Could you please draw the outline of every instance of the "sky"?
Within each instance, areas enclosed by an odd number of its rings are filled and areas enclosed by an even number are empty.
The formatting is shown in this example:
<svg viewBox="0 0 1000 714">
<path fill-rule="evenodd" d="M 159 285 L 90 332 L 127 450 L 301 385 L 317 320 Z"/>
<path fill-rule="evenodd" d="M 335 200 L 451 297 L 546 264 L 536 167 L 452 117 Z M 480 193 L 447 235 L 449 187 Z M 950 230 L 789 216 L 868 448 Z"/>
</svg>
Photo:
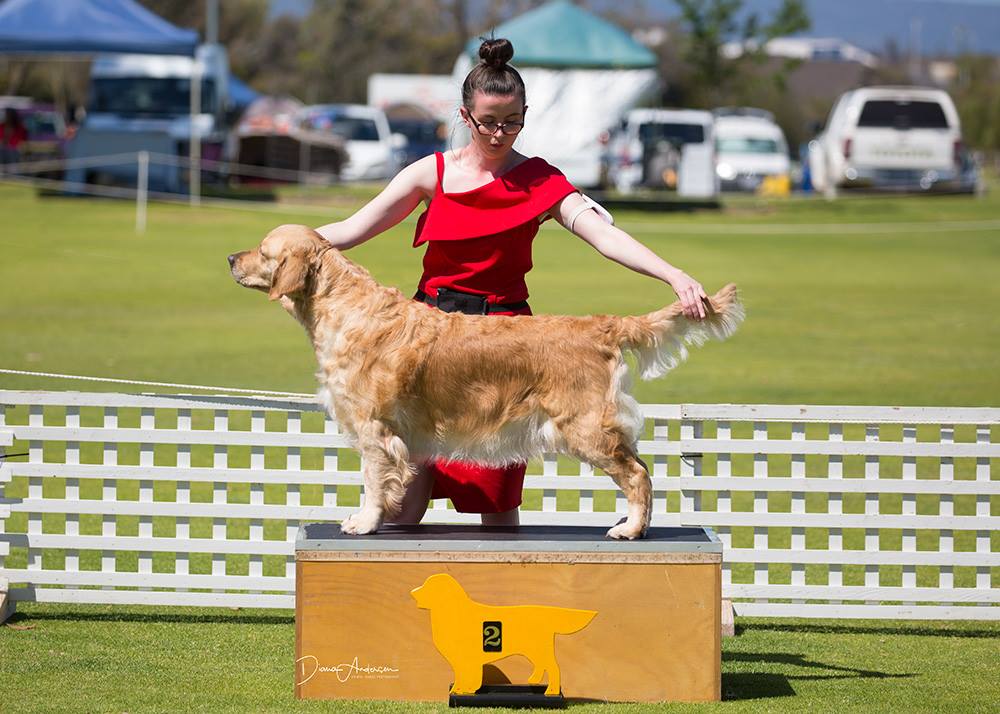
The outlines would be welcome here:
<svg viewBox="0 0 1000 714">
<path fill-rule="evenodd" d="M 963 50 L 1000 54 L 1000 0 L 805 0 L 814 26 L 805 35 L 816 37 L 838 37 L 876 53 L 885 49 L 889 37 L 905 53 L 912 45 L 924 54 L 954 54 Z M 286 13 L 301 15 L 307 12 L 313 0 L 271 0 L 271 15 Z M 677 15 L 676 4 L 671 0 L 645 0 L 645 5 L 653 16 L 665 20 Z M 780 4 L 780 0 L 745 0 L 746 10 L 765 16 Z M 594 8 L 620 6 L 619 0 L 590 0 Z M 485 7 L 486 0 L 471 0 L 471 10 Z"/>
</svg>

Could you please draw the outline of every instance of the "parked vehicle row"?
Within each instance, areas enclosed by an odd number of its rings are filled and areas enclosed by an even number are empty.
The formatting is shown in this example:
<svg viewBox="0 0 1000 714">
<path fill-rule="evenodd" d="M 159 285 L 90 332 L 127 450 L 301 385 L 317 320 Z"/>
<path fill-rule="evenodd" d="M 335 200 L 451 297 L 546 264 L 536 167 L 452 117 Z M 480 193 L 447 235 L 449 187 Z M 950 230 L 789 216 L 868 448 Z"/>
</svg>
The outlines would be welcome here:
<svg viewBox="0 0 1000 714">
<path fill-rule="evenodd" d="M 676 109 L 632 109 L 624 116 L 615 131 L 607 136 L 602 171 L 603 183 L 614 187 L 623 194 L 639 187 L 677 189 L 684 146 L 700 146 L 705 148 L 711 162 L 713 140 L 713 117 L 708 111 Z"/>
<path fill-rule="evenodd" d="M 943 90 L 914 87 L 871 87 L 848 91 L 837 100 L 821 133 L 801 152 L 803 186 L 832 194 L 840 189 L 853 188 L 923 191 L 942 190 L 968 192 L 975 190 L 978 172 L 962 141 L 959 117 L 951 98 Z M 680 109 L 633 109 L 606 136 L 601 185 L 626 193 L 639 188 L 677 189 L 681 183 L 681 162 L 685 151 L 710 151 L 718 190 L 733 191 L 788 190 L 794 171 L 785 135 L 768 111 L 750 108 L 721 108 L 711 112 Z"/>
<path fill-rule="evenodd" d="M 790 167 L 787 145 L 782 131 L 768 111 L 749 108 L 727 108 L 714 111 L 679 109 L 635 109 L 628 112 L 607 140 L 604 158 L 603 183 L 625 193 L 638 188 L 667 188 L 689 196 L 712 196 L 721 190 L 756 190 L 769 177 L 788 177 Z M 685 183 L 693 188 L 685 191 Z"/>
<path fill-rule="evenodd" d="M 820 134 L 799 150 L 801 171 L 794 169 L 784 134 L 771 113 L 755 108 L 685 109 L 634 108 L 602 136 L 601 185 L 626 193 L 640 188 L 673 190 L 684 196 L 711 197 L 722 191 L 788 191 L 794 175 L 797 184 L 831 195 L 849 188 L 919 191 L 975 191 L 979 173 L 962 141 L 960 122 L 954 103 L 946 92 L 934 88 L 885 86 L 858 88 L 838 97 Z M 72 141 L 61 116 L 53 107 L 21 102 L 16 108 L 29 137 L 18 150 L 19 161 L 66 157 L 78 160 L 66 176 L 69 181 L 135 182 L 135 165 L 127 162 L 105 167 L 94 165 L 87 159 L 142 150 L 186 158 L 193 125 L 202 142 L 202 159 L 225 159 L 267 167 L 281 154 L 280 168 L 326 172 L 346 180 L 385 180 L 404 166 L 445 146 L 443 124 L 413 111 L 389 118 L 381 108 L 355 104 L 294 105 L 280 132 L 273 128 L 248 138 L 239 133 L 251 109 L 238 126 L 227 99 L 228 62 L 220 46 L 199 46 L 195 58 L 124 55 L 100 57 L 93 64 L 87 116 Z M 186 186 L 186 171 L 180 163 L 150 167 L 150 188 L 181 192 Z M 201 76 L 201 106 L 191 115 L 191 74 L 197 68 Z M 244 141 L 258 140 L 256 147 L 242 146 Z M 284 144 L 274 143 L 276 132 Z"/>
<path fill-rule="evenodd" d="M 76 160 L 66 179 L 78 183 L 136 183 L 136 165 L 127 161 L 103 167 L 93 161 L 103 156 L 143 150 L 186 159 L 192 132 L 201 138 L 201 158 L 208 160 L 241 161 L 256 166 L 328 173 L 344 180 L 383 180 L 395 175 L 402 166 L 418 157 L 407 154 L 407 134 L 392 130 L 385 113 L 380 108 L 355 104 L 301 105 L 286 121 L 263 127 L 243 126 L 228 97 L 229 64 L 224 49 L 218 45 L 201 45 L 193 58 L 145 55 L 108 55 L 94 59 L 86 117 L 68 151 L 69 158 Z M 171 164 L 160 161 L 149 164 L 149 188 L 174 192 L 186 191 L 187 172 L 182 160 Z M 191 78 L 196 71 L 202 78 L 200 89 L 201 105 L 191 114 Z M 203 178 L 212 178 L 211 172 L 203 172 Z M 224 181 L 222 172 L 215 177 Z"/>
</svg>

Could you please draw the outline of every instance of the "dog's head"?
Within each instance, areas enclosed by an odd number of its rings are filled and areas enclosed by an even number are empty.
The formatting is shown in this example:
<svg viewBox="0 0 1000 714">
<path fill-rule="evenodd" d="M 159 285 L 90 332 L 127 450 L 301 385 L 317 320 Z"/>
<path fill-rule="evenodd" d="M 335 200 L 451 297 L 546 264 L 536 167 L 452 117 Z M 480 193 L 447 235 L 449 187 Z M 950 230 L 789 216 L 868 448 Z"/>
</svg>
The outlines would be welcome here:
<svg viewBox="0 0 1000 714">
<path fill-rule="evenodd" d="M 422 585 L 411 590 L 411 595 L 416 601 L 418 608 L 425 609 L 432 609 L 439 606 L 446 606 L 466 598 L 466 593 L 456 579 L 449 574 L 439 573 L 428 577 Z"/>
<path fill-rule="evenodd" d="M 271 301 L 286 295 L 292 297 L 302 294 L 305 290 L 312 272 L 318 264 L 320 255 L 332 246 L 308 226 L 291 224 L 277 227 L 268 234 L 257 248 L 228 255 L 232 276 L 242 286 L 268 292 Z"/>
</svg>

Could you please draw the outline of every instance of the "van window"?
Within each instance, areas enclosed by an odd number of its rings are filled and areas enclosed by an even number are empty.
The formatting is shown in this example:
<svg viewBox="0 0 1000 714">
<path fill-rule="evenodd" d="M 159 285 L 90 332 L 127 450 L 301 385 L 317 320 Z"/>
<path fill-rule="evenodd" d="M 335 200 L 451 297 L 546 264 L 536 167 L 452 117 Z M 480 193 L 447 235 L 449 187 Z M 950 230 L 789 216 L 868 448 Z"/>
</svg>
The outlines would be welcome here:
<svg viewBox="0 0 1000 714">
<path fill-rule="evenodd" d="M 187 115 L 190 111 L 190 80 L 186 78 L 143 77 L 97 78 L 92 82 L 88 110 L 94 113 L 111 113 L 123 116 L 150 117 L 173 117 Z M 203 78 L 201 93 L 201 112 L 208 113 L 213 112 L 215 85 L 213 79 Z"/>
<path fill-rule="evenodd" d="M 61 136 L 63 132 L 61 119 L 57 113 L 45 111 L 33 111 L 31 112 L 21 112 L 21 116 L 25 125 L 29 137 L 50 136 Z"/>
<path fill-rule="evenodd" d="M 870 127 L 893 128 L 902 130 L 911 129 L 946 129 L 950 125 L 939 102 L 927 101 L 870 100 L 865 103 L 858 121 L 858 127 Z"/>
<path fill-rule="evenodd" d="M 666 123 L 652 122 L 641 124 L 639 130 L 639 139 L 644 144 L 653 143 L 665 140 L 679 146 L 688 143 L 704 143 L 704 126 L 698 124 Z"/>
<path fill-rule="evenodd" d="M 720 153 L 734 153 L 767 154 L 783 153 L 784 147 L 780 146 L 778 141 L 774 139 L 751 137 L 732 137 L 730 138 L 718 138 L 716 142 L 716 150 Z"/>
<path fill-rule="evenodd" d="M 327 111 L 313 112 L 306 116 L 302 122 L 303 129 L 334 133 L 349 141 L 379 141 L 379 135 L 377 126 L 374 120 L 361 117 L 348 116 L 338 111 Z"/>
</svg>

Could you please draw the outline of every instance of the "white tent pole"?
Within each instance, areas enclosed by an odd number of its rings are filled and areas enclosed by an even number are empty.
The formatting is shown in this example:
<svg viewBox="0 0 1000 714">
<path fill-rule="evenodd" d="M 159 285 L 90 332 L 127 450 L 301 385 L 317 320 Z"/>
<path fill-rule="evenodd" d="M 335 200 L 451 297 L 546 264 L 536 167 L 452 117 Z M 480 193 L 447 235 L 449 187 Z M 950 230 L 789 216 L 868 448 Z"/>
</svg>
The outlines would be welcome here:
<svg viewBox="0 0 1000 714">
<path fill-rule="evenodd" d="M 136 234 L 141 235 L 145 233 L 146 225 L 148 190 L 149 152 L 144 150 L 137 153 L 138 169 L 138 174 L 136 200 Z"/>
<path fill-rule="evenodd" d="M 206 6 L 206 44 L 214 44 L 218 43 L 219 11 L 219 0 L 208 0 Z"/>
<path fill-rule="evenodd" d="M 191 77 L 190 105 L 189 178 L 189 194 L 191 206 L 198 206 L 200 202 L 201 156 L 200 136 L 196 127 L 196 119 L 201 110 L 201 68 L 196 54 L 193 63 Z"/>
</svg>

